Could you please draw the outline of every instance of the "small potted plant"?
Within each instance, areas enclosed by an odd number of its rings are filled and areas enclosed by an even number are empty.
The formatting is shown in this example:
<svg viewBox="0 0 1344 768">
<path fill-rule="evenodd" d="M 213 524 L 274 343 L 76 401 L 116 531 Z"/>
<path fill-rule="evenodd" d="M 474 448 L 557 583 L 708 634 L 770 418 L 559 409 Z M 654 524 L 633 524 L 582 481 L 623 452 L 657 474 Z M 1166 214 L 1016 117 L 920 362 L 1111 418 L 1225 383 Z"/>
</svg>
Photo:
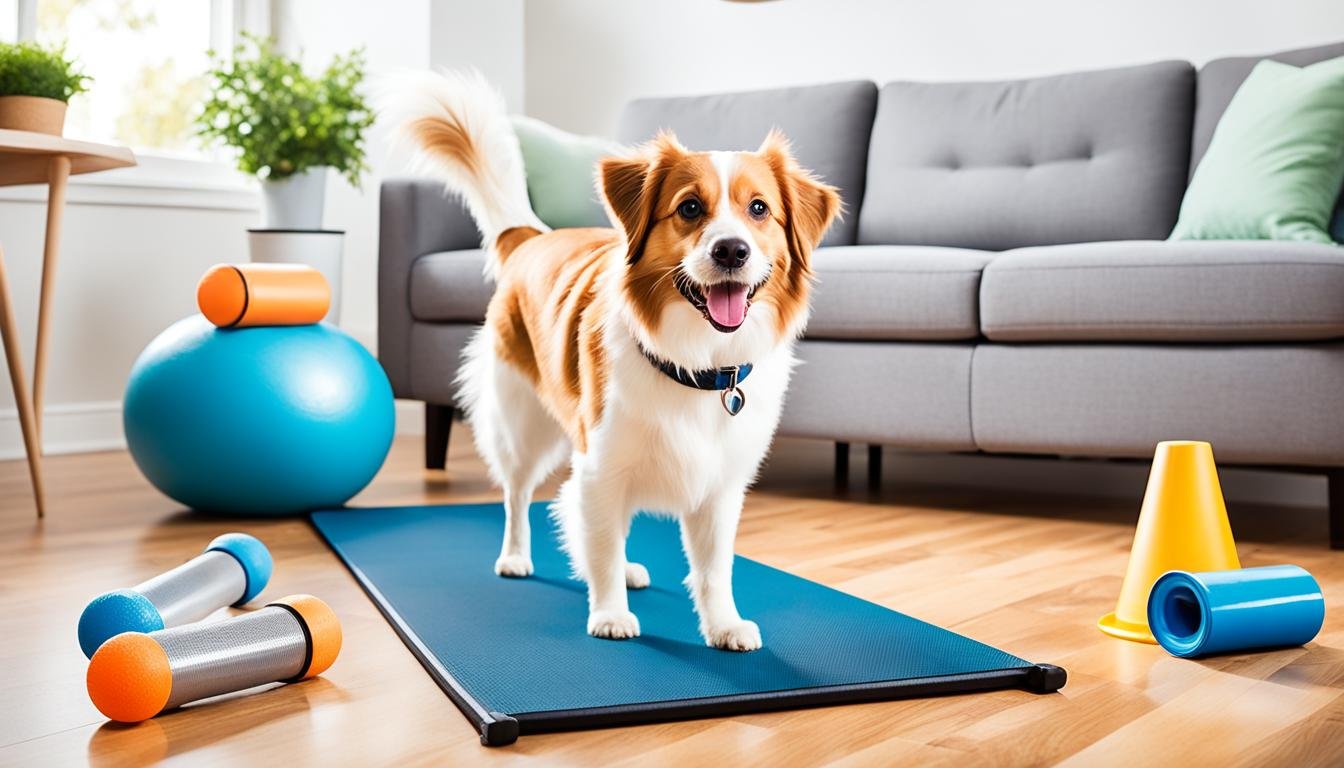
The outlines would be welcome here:
<svg viewBox="0 0 1344 768">
<path fill-rule="evenodd" d="M 57 136 L 62 135 L 68 100 L 74 95 L 86 91 L 91 78 L 83 74 L 66 55 L 63 47 L 46 48 L 30 41 L 14 44 L 0 42 L 0 128 L 40 132 Z"/>
<path fill-rule="evenodd" d="M 327 169 L 335 170 L 357 187 L 365 166 L 364 131 L 374 122 L 374 113 L 359 90 L 366 71 L 362 49 L 334 58 L 326 70 L 314 77 L 304 72 L 300 63 L 275 50 L 273 41 L 250 36 L 235 49 L 231 61 L 214 55 L 209 75 L 210 93 L 196 121 L 198 134 L 209 141 L 222 143 L 238 150 L 237 168 L 262 180 L 268 228 L 314 230 L 321 228 Z"/>
</svg>

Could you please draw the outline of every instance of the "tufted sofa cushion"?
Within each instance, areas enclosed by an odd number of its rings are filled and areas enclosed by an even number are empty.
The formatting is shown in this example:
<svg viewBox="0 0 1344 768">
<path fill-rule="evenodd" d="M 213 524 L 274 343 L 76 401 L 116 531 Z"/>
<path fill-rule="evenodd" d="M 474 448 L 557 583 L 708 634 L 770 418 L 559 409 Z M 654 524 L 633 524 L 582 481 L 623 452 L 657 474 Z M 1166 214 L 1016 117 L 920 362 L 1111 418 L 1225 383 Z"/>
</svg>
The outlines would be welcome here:
<svg viewBox="0 0 1344 768">
<path fill-rule="evenodd" d="M 858 222 L 860 244 L 918 244 L 994 250 L 1084 241 L 1166 238 L 1175 223 L 1187 176 L 1196 74 L 1189 63 L 1170 61 L 1141 66 L 1015 81 L 976 83 L 890 83 L 881 89 L 868 158 L 867 189 Z"/>
</svg>

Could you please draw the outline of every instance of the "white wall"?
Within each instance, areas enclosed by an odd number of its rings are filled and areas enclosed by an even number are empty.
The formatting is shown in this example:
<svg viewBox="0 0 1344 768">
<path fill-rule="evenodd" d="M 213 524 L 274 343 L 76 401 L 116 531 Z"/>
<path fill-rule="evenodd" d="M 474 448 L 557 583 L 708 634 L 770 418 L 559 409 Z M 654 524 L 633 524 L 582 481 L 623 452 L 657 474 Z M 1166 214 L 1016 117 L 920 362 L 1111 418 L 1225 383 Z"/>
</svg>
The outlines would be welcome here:
<svg viewBox="0 0 1344 768">
<path fill-rule="evenodd" d="M 762 3 L 736 3 L 723 0 L 528 0 L 526 6 L 526 92 L 528 113 L 575 132 L 611 134 L 621 105 L 635 96 L 686 94 L 860 78 L 882 82 L 897 79 L 941 80 L 1010 78 L 1177 58 L 1200 62 L 1227 55 L 1258 53 L 1344 40 L 1344 4 L 1337 0 L 1133 0 L 1106 3 L 1071 0 L 782 0 Z"/>
<path fill-rule="evenodd" d="M 475 67 L 488 77 L 502 92 L 510 109 L 523 112 L 525 87 L 524 0 L 432 0 L 430 12 L 430 65 L 435 68 Z"/>
</svg>

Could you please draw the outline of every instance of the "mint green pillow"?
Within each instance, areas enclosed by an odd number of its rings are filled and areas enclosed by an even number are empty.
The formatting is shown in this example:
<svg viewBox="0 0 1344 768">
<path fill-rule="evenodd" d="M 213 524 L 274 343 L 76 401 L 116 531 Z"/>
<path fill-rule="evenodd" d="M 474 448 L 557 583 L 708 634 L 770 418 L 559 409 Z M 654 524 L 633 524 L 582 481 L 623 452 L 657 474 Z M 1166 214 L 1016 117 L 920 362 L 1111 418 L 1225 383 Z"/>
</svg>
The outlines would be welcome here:
<svg viewBox="0 0 1344 768">
<path fill-rule="evenodd" d="M 1186 191 L 1172 239 L 1259 239 L 1333 242 L 1327 230 L 1344 182 L 1344 57 L 1301 68 L 1272 61 L 1259 62 L 1236 93 L 1217 126 L 1209 146 Z"/>
<path fill-rule="evenodd" d="M 511 119 L 522 150 L 529 195 L 533 210 L 542 221 L 552 228 L 610 226 L 609 220 L 596 190 L 595 181 L 596 164 L 599 158 L 620 152 L 620 146 L 606 139 L 580 136 L 563 131 L 533 118 L 516 116 Z"/>
</svg>

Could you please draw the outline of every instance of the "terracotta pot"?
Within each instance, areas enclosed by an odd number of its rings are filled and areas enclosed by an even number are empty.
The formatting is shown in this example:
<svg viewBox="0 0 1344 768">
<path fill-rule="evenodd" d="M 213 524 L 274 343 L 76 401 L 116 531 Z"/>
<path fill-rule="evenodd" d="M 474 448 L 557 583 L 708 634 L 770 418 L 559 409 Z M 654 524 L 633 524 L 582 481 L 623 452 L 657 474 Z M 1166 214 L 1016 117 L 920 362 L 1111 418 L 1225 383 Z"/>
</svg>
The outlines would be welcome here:
<svg viewBox="0 0 1344 768">
<path fill-rule="evenodd" d="M 56 99 L 18 95 L 0 96 L 0 129 L 24 130 L 59 136 L 63 134 L 63 126 L 68 104 Z"/>
</svg>

